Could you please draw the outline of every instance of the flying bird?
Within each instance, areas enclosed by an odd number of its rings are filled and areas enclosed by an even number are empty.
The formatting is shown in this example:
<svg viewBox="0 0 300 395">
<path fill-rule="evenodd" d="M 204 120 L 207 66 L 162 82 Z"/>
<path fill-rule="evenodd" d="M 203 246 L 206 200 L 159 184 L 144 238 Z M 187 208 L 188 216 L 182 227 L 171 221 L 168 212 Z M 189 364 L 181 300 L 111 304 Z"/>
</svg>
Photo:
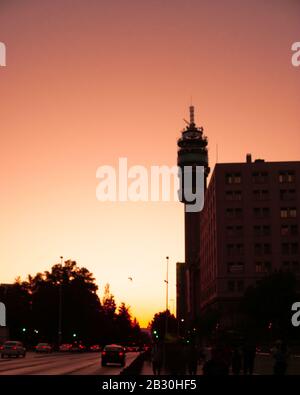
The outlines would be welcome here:
<svg viewBox="0 0 300 395">
<path fill-rule="evenodd" d="M 133 278 L 132 277 L 128 277 L 128 280 L 133 281 Z"/>
</svg>

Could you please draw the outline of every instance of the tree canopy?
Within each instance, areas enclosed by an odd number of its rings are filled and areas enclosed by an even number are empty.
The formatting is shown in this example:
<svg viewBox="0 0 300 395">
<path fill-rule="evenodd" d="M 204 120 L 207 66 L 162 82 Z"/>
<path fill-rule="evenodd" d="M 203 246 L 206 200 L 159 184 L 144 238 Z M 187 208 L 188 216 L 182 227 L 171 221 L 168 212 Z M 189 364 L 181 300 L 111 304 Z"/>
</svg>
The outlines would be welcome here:
<svg viewBox="0 0 300 395">
<path fill-rule="evenodd" d="M 63 263 L 55 264 L 50 271 L 38 273 L 34 276 L 29 275 L 24 282 L 19 278 L 9 287 L 0 286 L 0 300 L 6 304 L 7 314 L 7 323 L 9 327 L 11 338 L 22 340 L 29 344 L 34 344 L 40 341 L 45 341 L 53 343 L 58 343 L 58 332 L 61 300 L 62 332 L 62 342 L 70 342 L 80 340 L 88 344 L 98 343 L 105 344 L 116 341 L 125 343 L 130 340 L 138 342 L 140 334 L 138 323 L 132 319 L 129 309 L 123 302 L 118 309 L 114 297 L 111 293 L 109 284 L 105 285 L 102 303 L 97 293 L 98 287 L 92 273 L 84 267 L 79 267 L 75 261 L 68 260 Z"/>
</svg>

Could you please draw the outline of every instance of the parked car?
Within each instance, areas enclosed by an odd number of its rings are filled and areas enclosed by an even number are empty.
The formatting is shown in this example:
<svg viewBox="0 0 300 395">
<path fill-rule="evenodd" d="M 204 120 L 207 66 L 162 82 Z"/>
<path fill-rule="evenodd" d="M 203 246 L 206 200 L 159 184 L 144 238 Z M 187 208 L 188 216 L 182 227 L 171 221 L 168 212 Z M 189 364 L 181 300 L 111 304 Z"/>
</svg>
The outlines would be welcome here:
<svg viewBox="0 0 300 395">
<path fill-rule="evenodd" d="M 121 365 L 121 366 L 125 366 L 125 362 L 126 358 L 125 351 L 124 347 L 123 347 L 119 345 L 111 344 L 113 345 L 109 345 L 105 346 L 101 354 L 101 362 L 102 366 L 106 366 L 108 362 L 109 363 L 117 363 Z"/>
<path fill-rule="evenodd" d="M 74 352 L 81 352 L 86 351 L 86 347 L 80 342 L 75 342 L 77 343 L 73 343 L 69 351 Z"/>
<path fill-rule="evenodd" d="M 3 345 L 1 351 L 1 358 L 4 358 L 5 356 L 9 357 L 13 356 L 17 357 L 21 356 L 24 358 L 26 355 L 26 350 L 21 341 L 6 341 Z"/>
<path fill-rule="evenodd" d="M 38 344 L 35 349 L 36 352 L 39 353 L 50 353 L 54 350 L 52 350 L 52 346 L 50 344 L 46 343 L 38 343 Z"/>
<path fill-rule="evenodd" d="M 60 345 L 59 350 L 61 352 L 66 352 L 70 351 L 70 350 L 72 346 L 72 344 L 66 344 L 68 343 Z"/>
<path fill-rule="evenodd" d="M 90 347 L 90 351 L 95 352 L 100 352 L 101 350 L 101 346 L 99 345 L 93 345 Z"/>
</svg>

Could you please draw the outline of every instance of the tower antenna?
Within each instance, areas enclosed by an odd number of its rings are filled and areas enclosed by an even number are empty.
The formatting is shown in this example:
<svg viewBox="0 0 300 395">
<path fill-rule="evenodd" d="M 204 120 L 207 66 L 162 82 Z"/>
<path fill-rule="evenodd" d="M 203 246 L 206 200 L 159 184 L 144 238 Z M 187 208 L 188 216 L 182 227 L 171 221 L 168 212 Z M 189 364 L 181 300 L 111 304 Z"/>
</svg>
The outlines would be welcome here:
<svg viewBox="0 0 300 395">
<path fill-rule="evenodd" d="M 192 126 L 195 122 L 194 121 L 194 106 L 192 105 L 189 107 L 190 111 L 190 123 Z"/>
</svg>

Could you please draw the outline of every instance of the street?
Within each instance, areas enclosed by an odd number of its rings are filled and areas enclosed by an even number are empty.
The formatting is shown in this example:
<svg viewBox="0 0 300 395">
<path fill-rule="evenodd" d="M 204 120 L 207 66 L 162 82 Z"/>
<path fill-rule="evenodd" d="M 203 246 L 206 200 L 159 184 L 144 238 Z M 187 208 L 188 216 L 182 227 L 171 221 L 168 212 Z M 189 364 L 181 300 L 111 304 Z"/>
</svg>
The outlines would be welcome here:
<svg viewBox="0 0 300 395">
<path fill-rule="evenodd" d="M 75 354 L 67 353 L 54 353 L 45 355 L 37 354 L 33 352 L 28 352 L 25 358 L 10 358 L 0 359 L 0 375 L 118 375 L 123 368 L 118 365 L 111 365 L 104 367 L 101 366 L 101 358 L 99 353 L 79 353 Z M 126 367 L 140 354 L 135 352 L 126 353 Z"/>
</svg>

